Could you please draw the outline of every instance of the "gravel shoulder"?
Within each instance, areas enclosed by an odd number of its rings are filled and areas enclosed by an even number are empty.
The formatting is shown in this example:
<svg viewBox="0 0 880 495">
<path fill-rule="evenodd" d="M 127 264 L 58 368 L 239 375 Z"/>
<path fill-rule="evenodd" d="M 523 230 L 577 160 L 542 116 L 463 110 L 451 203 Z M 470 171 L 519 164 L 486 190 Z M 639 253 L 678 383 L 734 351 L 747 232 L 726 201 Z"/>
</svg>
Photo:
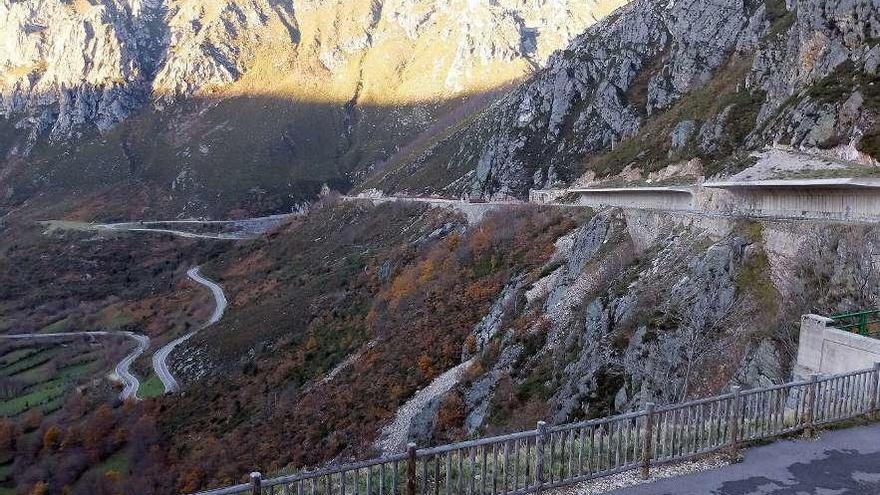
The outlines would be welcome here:
<svg viewBox="0 0 880 495">
<path fill-rule="evenodd" d="M 473 360 L 469 360 L 449 370 L 435 378 L 429 385 L 418 391 L 404 404 L 399 408 L 393 421 L 383 429 L 375 446 L 384 454 L 389 454 L 401 452 L 405 446 L 413 419 L 432 401 L 448 392 L 459 382 Z"/>
</svg>

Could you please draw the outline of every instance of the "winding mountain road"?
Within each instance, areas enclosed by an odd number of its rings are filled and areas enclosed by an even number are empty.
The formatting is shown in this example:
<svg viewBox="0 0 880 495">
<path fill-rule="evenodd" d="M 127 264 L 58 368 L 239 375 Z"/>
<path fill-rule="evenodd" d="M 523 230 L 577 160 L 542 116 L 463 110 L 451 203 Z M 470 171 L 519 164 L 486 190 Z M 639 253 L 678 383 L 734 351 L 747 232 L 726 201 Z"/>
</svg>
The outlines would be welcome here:
<svg viewBox="0 0 880 495">
<path fill-rule="evenodd" d="M 180 337 L 170 342 L 158 350 L 152 357 L 153 367 L 157 375 L 164 385 L 166 393 L 173 393 L 179 391 L 179 384 L 169 370 L 167 361 L 169 356 L 177 346 L 190 339 L 201 330 L 213 325 L 220 321 L 227 306 L 227 301 L 222 287 L 201 275 L 198 265 L 187 272 L 188 277 L 197 283 L 206 287 L 211 291 L 215 301 L 215 307 L 209 320 L 195 330 Z"/>
<path fill-rule="evenodd" d="M 94 332 L 79 332 L 57 333 L 0 335 L 0 340 L 58 339 L 65 339 L 73 337 L 100 337 L 125 336 L 136 341 L 136 347 L 117 364 L 114 371 L 115 376 L 124 383 L 124 387 L 119 397 L 122 401 L 131 398 L 136 399 L 140 384 L 139 380 L 130 371 L 130 366 L 138 357 L 144 353 L 149 346 L 150 339 L 146 336 L 129 332 L 113 332 L 98 331 Z"/>
<path fill-rule="evenodd" d="M 246 240 L 253 239 L 276 227 L 288 219 L 298 215 L 294 214 L 282 214 L 276 215 L 236 220 L 186 220 L 152 221 L 129 222 L 106 224 L 89 224 L 90 229 L 148 233 L 163 233 L 191 239 L 236 240 Z M 178 226 L 182 227 L 199 226 L 205 226 L 210 225 L 228 227 L 234 229 L 228 232 L 202 233 L 175 229 L 170 227 Z"/>
<path fill-rule="evenodd" d="M 169 234 L 184 238 L 197 239 L 226 240 L 240 240 L 249 239 L 249 237 L 244 237 L 237 234 L 202 234 L 166 229 L 157 229 L 145 228 L 105 226 L 100 226 L 106 230 L 119 230 L 129 232 L 160 233 Z"/>
<path fill-rule="evenodd" d="M 193 239 L 236 241 L 255 239 L 284 223 L 288 219 L 303 215 L 300 213 L 292 213 L 233 220 L 186 220 L 132 221 L 116 223 L 96 223 L 56 220 L 42 221 L 38 223 L 47 227 L 47 233 L 57 229 L 63 230 L 92 231 L 104 232 L 109 231 L 143 233 L 166 234 L 184 238 Z M 195 227 L 205 228 L 210 226 L 215 228 L 218 232 L 202 232 L 191 230 Z"/>
</svg>

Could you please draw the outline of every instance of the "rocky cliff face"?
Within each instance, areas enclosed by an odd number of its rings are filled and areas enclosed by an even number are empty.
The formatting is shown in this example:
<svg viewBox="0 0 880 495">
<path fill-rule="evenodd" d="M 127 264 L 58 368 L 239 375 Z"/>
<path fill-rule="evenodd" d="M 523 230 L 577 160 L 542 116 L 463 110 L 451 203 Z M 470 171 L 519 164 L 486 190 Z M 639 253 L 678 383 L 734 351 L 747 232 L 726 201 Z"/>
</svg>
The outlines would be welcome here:
<svg viewBox="0 0 880 495">
<path fill-rule="evenodd" d="M 878 276 L 868 253 L 877 245 L 878 231 L 874 226 L 699 218 L 647 212 L 604 211 L 582 222 L 578 228 L 557 240 L 554 255 L 540 270 L 513 278 L 470 338 L 462 359 L 473 363 L 460 385 L 422 411 L 422 421 L 412 424 L 410 436 L 425 442 L 437 437 L 437 406 L 442 403 L 460 404 L 464 430 L 472 434 L 531 427 L 540 419 L 558 423 L 642 409 L 645 402 L 672 403 L 717 393 L 735 384 L 750 388 L 788 381 L 796 351 L 799 316 L 806 312 L 829 313 L 876 305 Z"/>
<path fill-rule="evenodd" d="M 509 405 L 511 388 L 517 407 L 541 402 L 547 405 L 541 413 L 557 423 L 584 417 L 595 417 L 639 407 L 646 401 L 673 402 L 719 390 L 736 379 L 741 360 L 753 355 L 761 325 L 775 318 L 770 313 L 764 322 L 758 316 L 756 288 L 774 286 L 762 278 L 746 281 L 743 274 L 763 258 L 762 242 L 747 238 L 727 224 L 720 232 L 667 220 L 646 227 L 641 216 L 609 212 L 600 214 L 558 242 L 555 257 L 523 293 L 525 313 L 531 323 L 519 334 L 499 330 L 495 350 L 486 350 L 482 357 L 492 364 L 490 373 L 465 387 L 463 392 L 473 406 L 468 423 L 471 428 L 493 423 Z M 784 380 L 783 364 L 778 358 L 755 373 L 770 374 L 772 381 Z M 767 351 L 777 357 L 776 342 L 769 342 Z"/>
<path fill-rule="evenodd" d="M 835 0 L 736 0 L 684 2 L 596 0 L 586 3 L 507 0 L 497 2 L 353 1 L 225 0 L 221 2 L 157 0 L 8 1 L 1 3 L 0 109 L 0 142 L 6 161 L 4 197 L 15 202 L 49 186 L 144 179 L 183 210 L 204 210 L 221 200 L 229 208 L 255 195 L 271 210 L 313 194 L 322 182 L 414 192 L 430 191 L 481 196 L 524 196 L 528 189 L 571 183 L 582 175 L 638 179 L 670 166 L 700 162 L 706 175 L 735 173 L 749 163 L 748 152 L 777 143 L 874 165 L 880 152 L 880 89 L 873 83 L 880 61 L 878 3 Z M 507 87 L 527 75 L 527 80 L 513 90 Z M 57 146 L 38 146 L 46 138 Z"/>
<path fill-rule="evenodd" d="M 385 179 L 389 188 L 425 187 L 422 171 L 444 165 L 453 172 L 430 186 L 485 196 L 523 196 L 529 188 L 543 188 L 576 180 L 586 169 L 602 175 L 615 175 L 628 166 L 645 173 L 696 157 L 706 162 L 708 173 L 732 172 L 739 166 L 730 156 L 776 142 L 811 150 L 818 148 L 852 159 L 871 161 L 865 154 L 879 155 L 876 145 L 879 97 L 873 81 L 877 74 L 880 28 L 880 3 L 831 0 L 738 0 L 678 2 L 644 0 L 632 3 L 581 36 L 552 58 L 548 67 L 451 138 L 434 143 Z M 452 182 L 463 174 L 467 180 Z"/>
<path fill-rule="evenodd" d="M 387 160 L 401 146 L 439 119 L 447 125 L 463 117 L 503 87 L 543 66 L 550 54 L 626 0 L 592 0 L 588 3 L 512 0 L 489 2 L 419 0 L 348 1 L 322 0 L 295 3 L 289 0 L 70 0 L 52 2 L 3 0 L 0 6 L 0 112 L 5 118 L 0 152 L 18 173 L 58 161 L 57 149 L 65 146 L 68 167 L 87 168 L 97 161 L 105 174 L 126 168 L 138 171 L 160 166 L 161 187 L 202 203 L 209 187 L 199 155 L 214 168 L 248 167 L 226 161 L 202 134 L 229 131 L 251 155 L 276 154 L 262 159 L 319 181 Z M 234 128 L 245 104 L 229 104 L 235 99 L 257 100 L 245 112 L 272 123 L 268 130 Z M 167 131 L 173 154 L 157 157 L 165 151 L 138 144 L 132 134 L 160 135 Z M 12 186 L 45 181 L 58 174 L 43 169 L 12 182 Z M 109 149 L 79 156 L 79 148 L 107 144 Z M 323 172 L 303 171 L 299 162 L 316 164 Z M 110 133 L 122 122 L 128 123 L 121 138 Z M 286 126 L 286 136 L 266 135 Z M 258 181 L 254 187 L 271 188 L 272 182 Z M 33 149 L 48 141 L 55 149 Z M 290 111 L 273 114 L 280 106 Z"/>
</svg>

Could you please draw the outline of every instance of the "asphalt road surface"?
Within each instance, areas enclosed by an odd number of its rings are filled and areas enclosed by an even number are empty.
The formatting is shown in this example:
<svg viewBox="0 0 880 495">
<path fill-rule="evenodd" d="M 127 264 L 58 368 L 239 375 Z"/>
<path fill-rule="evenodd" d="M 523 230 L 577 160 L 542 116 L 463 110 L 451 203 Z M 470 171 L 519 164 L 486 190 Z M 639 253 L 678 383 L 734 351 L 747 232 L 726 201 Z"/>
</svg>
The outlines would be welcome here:
<svg viewBox="0 0 880 495">
<path fill-rule="evenodd" d="M 115 366 L 115 374 L 123 383 L 124 387 L 120 395 L 121 400 L 132 398 L 136 399 L 140 384 L 139 380 L 130 371 L 130 366 L 149 346 L 149 337 L 129 332 L 99 332 L 79 332 L 32 334 L 0 335 L 0 339 L 30 340 L 37 339 L 67 339 L 84 336 L 91 337 L 125 336 L 136 341 L 136 347 Z"/>
<path fill-rule="evenodd" d="M 111 224 L 74 224 L 81 228 L 104 230 L 114 230 L 132 232 L 157 233 L 164 233 L 186 238 L 197 239 L 232 240 L 246 240 L 255 238 L 276 227 L 296 214 L 282 214 L 273 216 L 233 220 L 202 221 L 198 220 L 146 221 L 140 222 L 127 222 Z M 230 232 L 210 233 L 200 233 L 161 227 L 163 226 L 179 226 L 206 225 L 227 226 L 236 229 Z"/>
<path fill-rule="evenodd" d="M 179 385 L 168 368 L 167 360 L 172 351 L 178 346 L 192 337 L 201 330 L 218 322 L 222 317 L 227 305 L 227 301 L 221 287 L 212 281 L 205 278 L 200 274 L 199 267 L 193 267 L 187 273 L 188 277 L 194 281 L 210 289 L 215 301 L 214 311 L 208 321 L 198 328 L 170 342 L 158 350 L 152 357 L 153 367 L 157 375 L 162 382 L 166 393 L 173 393 L 179 391 Z"/>
<path fill-rule="evenodd" d="M 769 445 L 746 450 L 744 462 L 721 468 L 609 492 L 614 495 L 857 495 L 880 494 L 880 424 L 840 430 L 823 432 L 818 440 L 779 441 Z"/>
</svg>

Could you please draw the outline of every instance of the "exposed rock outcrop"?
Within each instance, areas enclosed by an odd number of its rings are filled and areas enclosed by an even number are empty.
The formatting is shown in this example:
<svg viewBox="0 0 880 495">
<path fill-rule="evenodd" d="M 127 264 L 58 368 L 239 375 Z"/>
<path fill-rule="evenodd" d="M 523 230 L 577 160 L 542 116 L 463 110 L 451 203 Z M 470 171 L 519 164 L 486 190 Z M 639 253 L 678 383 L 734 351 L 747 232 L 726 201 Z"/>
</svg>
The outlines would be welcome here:
<svg viewBox="0 0 880 495">
<path fill-rule="evenodd" d="M 435 97 L 491 88 L 543 64 L 551 53 L 622 2 L 594 1 L 586 8 L 574 2 L 504 0 L 495 3 L 418 1 L 347 2 L 321 1 L 296 5 L 290 0 L 78 0 L 53 2 L 4 0 L 0 5 L 0 62 L 2 113 L 7 116 L 27 116 L 18 123 L 38 134 L 50 128 L 53 138 L 71 138 L 83 126 L 107 130 L 152 99 L 168 103 L 179 97 L 210 95 L 255 70 L 281 74 L 289 57 L 298 57 L 338 78 L 363 77 L 362 87 L 396 72 L 399 83 L 408 85 L 440 78 L 443 85 L 427 84 L 411 93 L 404 88 L 388 89 L 408 99 Z M 275 66 L 263 67 L 259 59 L 267 50 L 275 55 Z M 266 80 L 263 90 L 272 91 L 272 83 Z M 421 68 L 434 64 L 434 69 L 426 74 Z M 428 63 L 419 62 L 418 57 L 435 58 Z M 402 50 L 394 44 L 412 47 L 415 51 Z M 360 64 L 366 71 L 352 73 Z M 341 103 L 359 95 L 352 92 Z M 328 77 L 319 70 L 314 77 Z"/>
<path fill-rule="evenodd" d="M 723 390 L 731 384 L 756 386 L 785 380 L 787 367 L 783 354 L 784 339 L 765 328 L 776 321 L 778 307 L 766 304 L 767 295 L 775 294 L 763 242 L 753 228 L 727 220 L 727 229 L 690 224 L 686 217 L 664 217 L 651 222 L 612 210 L 600 213 L 557 242 L 556 253 L 542 272 L 521 290 L 523 302 L 478 355 L 482 372 L 460 387 L 468 410 L 465 428 L 472 433 L 505 417 L 505 408 L 513 407 L 517 417 L 530 410 L 556 423 L 638 409 L 646 402 L 671 403 Z"/>
<path fill-rule="evenodd" d="M 233 210 L 288 211 L 315 197 L 322 184 L 346 190 L 407 152 L 407 143 L 427 141 L 490 103 L 513 84 L 544 66 L 552 53 L 627 0 L 501 0 L 493 2 L 422 0 L 322 0 L 306 2 L 287 0 L 0 0 L 0 117 L 0 162 L 4 199 L 17 204 L 47 189 L 93 191 L 107 185 L 136 187 L 151 198 L 151 208 L 167 208 L 171 214 L 202 215 Z"/>
<path fill-rule="evenodd" d="M 713 162 L 713 170 L 736 169 L 729 156 L 780 141 L 807 150 L 841 148 L 837 154 L 854 158 L 863 134 L 876 131 L 880 93 L 870 82 L 877 65 L 877 40 L 880 35 L 880 1 L 854 2 L 837 0 L 757 1 L 736 0 L 677 2 L 643 0 L 632 3 L 584 34 L 552 58 L 548 67 L 444 143 L 436 143 L 401 170 L 412 176 L 421 167 L 435 167 L 440 161 L 453 170 L 476 170 L 466 183 L 449 186 L 487 197 L 510 195 L 523 197 L 530 188 L 539 189 L 574 180 L 584 172 L 583 167 L 597 167 L 596 173 L 613 175 L 634 161 L 647 173 L 677 161 L 698 157 Z M 403 177 L 388 180 L 389 186 L 407 182 Z"/>
</svg>

